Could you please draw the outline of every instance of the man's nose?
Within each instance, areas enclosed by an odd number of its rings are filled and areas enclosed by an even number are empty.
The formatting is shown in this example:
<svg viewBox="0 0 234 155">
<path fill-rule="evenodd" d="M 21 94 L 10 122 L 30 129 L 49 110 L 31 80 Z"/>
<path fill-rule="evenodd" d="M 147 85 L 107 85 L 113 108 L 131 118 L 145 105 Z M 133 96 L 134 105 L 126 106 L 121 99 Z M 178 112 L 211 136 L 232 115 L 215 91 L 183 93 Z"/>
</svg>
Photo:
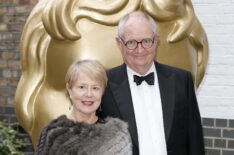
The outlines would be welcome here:
<svg viewBox="0 0 234 155">
<path fill-rule="evenodd" d="M 138 41 L 136 50 L 138 53 L 142 53 L 144 50 L 144 49 L 141 42 L 139 42 Z"/>
</svg>

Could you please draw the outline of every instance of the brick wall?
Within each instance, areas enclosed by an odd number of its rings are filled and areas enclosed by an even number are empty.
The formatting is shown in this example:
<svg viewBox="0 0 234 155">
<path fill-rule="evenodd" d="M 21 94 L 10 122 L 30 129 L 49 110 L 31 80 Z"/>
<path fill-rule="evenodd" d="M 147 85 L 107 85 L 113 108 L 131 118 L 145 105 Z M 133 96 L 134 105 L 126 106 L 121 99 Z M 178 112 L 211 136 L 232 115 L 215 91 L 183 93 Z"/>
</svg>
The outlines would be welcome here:
<svg viewBox="0 0 234 155">
<path fill-rule="evenodd" d="M 203 118 L 202 121 L 203 125 L 203 129 L 205 137 L 205 141 L 206 151 L 207 155 L 234 155 L 234 120 L 220 119 L 207 118 Z"/>
<path fill-rule="evenodd" d="M 233 12 L 234 8 L 234 0 L 222 0 L 223 3 L 217 0 L 208 0 L 204 1 L 200 0 L 192 0 L 197 15 L 206 30 L 210 44 L 210 59 L 206 77 L 201 86 L 198 93 L 199 104 L 203 118 L 203 123 L 207 155 L 234 155 L 234 119 L 230 116 L 234 116 L 234 110 L 230 112 L 233 108 L 234 104 L 234 68 L 231 66 L 234 62 L 234 45 L 232 45 L 234 36 L 234 26 L 233 22 L 234 18 Z M 6 119 L 8 123 L 17 123 L 17 122 L 14 112 L 14 107 L 13 103 L 14 95 L 18 81 L 21 75 L 20 64 L 19 46 L 20 36 L 25 22 L 30 12 L 37 1 L 38 0 L 0 0 L 0 120 Z M 29 144 L 22 150 L 28 155 L 33 154 L 33 149 L 29 138 L 20 125 L 18 125 L 19 136 L 26 140 Z M 219 15 L 223 12 L 223 16 Z"/>
<path fill-rule="evenodd" d="M 0 0 L 0 120 L 5 120 L 11 124 L 15 124 L 18 131 L 20 137 L 26 141 L 28 145 L 22 149 L 26 155 L 33 154 L 33 149 L 29 137 L 18 123 L 16 117 L 14 113 L 14 106 L 13 104 L 15 91 L 20 77 L 21 76 L 20 63 L 19 45 L 21 33 L 23 29 L 24 24 L 30 12 L 37 1 L 35 0 Z"/>
</svg>

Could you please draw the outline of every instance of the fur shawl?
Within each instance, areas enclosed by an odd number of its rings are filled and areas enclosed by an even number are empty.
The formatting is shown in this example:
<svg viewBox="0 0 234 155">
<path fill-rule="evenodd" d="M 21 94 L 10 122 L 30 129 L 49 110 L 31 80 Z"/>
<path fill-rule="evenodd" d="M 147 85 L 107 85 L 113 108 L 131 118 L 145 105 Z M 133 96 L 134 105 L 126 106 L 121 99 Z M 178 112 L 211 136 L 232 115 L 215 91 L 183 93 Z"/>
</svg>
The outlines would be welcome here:
<svg viewBox="0 0 234 155">
<path fill-rule="evenodd" d="M 126 123 L 116 118 L 108 118 L 102 122 L 100 121 L 95 124 L 90 125 L 85 123 L 76 123 L 69 119 L 64 115 L 54 120 L 45 128 L 43 130 L 40 136 L 39 142 L 34 155 L 132 155 L 132 148 L 131 139 L 128 131 L 128 127 Z"/>
</svg>

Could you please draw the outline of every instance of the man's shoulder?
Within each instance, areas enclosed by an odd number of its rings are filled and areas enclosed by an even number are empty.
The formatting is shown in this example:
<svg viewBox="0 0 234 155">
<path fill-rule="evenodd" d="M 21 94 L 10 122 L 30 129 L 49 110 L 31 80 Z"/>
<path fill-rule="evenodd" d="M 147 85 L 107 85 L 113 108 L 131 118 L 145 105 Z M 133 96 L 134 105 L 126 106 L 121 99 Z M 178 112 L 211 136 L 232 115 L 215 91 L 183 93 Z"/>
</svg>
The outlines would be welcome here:
<svg viewBox="0 0 234 155">
<path fill-rule="evenodd" d="M 121 71 L 125 68 L 126 65 L 124 64 L 120 65 L 109 69 L 108 68 L 107 73 L 111 74 Z"/>
<path fill-rule="evenodd" d="M 190 72 L 184 69 L 177 67 L 164 64 L 157 62 L 155 63 L 157 71 L 162 72 L 165 74 L 172 74 L 170 73 L 179 74 L 183 74 L 181 75 L 187 74 L 191 74 Z"/>
<path fill-rule="evenodd" d="M 127 75 L 126 72 L 126 65 L 124 64 L 117 66 L 108 70 L 107 71 L 107 75 L 109 79 L 113 79 L 117 77 L 121 77 Z"/>
</svg>

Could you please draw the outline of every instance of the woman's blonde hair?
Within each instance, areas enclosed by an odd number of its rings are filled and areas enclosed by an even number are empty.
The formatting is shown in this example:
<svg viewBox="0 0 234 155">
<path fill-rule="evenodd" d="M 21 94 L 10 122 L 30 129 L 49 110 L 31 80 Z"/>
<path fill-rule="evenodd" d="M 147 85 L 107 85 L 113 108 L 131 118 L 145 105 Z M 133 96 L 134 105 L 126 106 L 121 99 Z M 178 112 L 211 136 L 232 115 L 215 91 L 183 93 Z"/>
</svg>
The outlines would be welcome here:
<svg viewBox="0 0 234 155">
<path fill-rule="evenodd" d="M 107 78 L 106 71 L 102 64 L 99 62 L 95 60 L 91 60 L 85 59 L 87 60 L 79 60 L 71 64 L 69 68 L 68 69 L 65 79 L 65 83 L 67 84 L 69 88 L 73 88 L 72 87 L 78 79 L 79 78 L 79 74 L 82 73 L 86 74 L 88 77 L 95 81 L 99 83 L 103 90 L 103 93 L 105 89 L 107 84 Z"/>
</svg>

